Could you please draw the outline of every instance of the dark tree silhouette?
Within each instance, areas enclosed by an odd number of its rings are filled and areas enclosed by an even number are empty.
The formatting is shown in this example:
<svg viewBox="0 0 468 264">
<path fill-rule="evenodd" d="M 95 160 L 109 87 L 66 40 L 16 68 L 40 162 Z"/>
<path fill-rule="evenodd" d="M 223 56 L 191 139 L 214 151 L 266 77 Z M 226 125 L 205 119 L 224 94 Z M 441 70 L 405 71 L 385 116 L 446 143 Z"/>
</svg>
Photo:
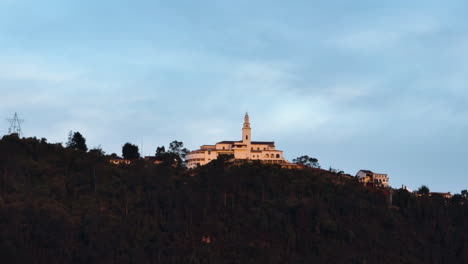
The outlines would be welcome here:
<svg viewBox="0 0 468 264">
<path fill-rule="evenodd" d="M 309 166 L 315 168 L 320 168 L 320 164 L 318 163 L 318 159 L 310 157 L 306 155 L 302 156 L 301 156 L 295 159 L 293 159 L 293 163 Z"/>
<path fill-rule="evenodd" d="M 155 155 L 156 157 L 160 157 L 166 153 L 165 148 L 164 146 L 160 146 L 162 147 L 157 147 Z"/>
<path fill-rule="evenodd" d="M 163 161 L 164 164 L 173 166 L 175 165 L 184 166 L 184 161 L 185 157 L 189 151 L 185 148 L 183 146 L 183 142 L 182 142 L 175 140 L 169 144 L 169 149 L 167 152 L 164 146 L 157 147 L 155 155 L 159 160 Z"/>
<path fill-rule="evenodd" d="M 275 165 L 256 162 L 243 163 L 231 162 L 232 156 L 221 156 L 204 166 L 189 170 L 179 166 L 154 166 L 146 162 L 132 162 L 132 166 L 116 166 L 108 161 L 116 154 L 100 156 L 99 150 L 71 151 L 60 144 L 49 144 L 44 140 L 5 135 L 0 141 L 0 263 L 203 263 L 207 264 L 248 263 L 377 263 L 382 264 L 405 263 L 419 264 L 436 263 L 468 263 L 468 202 L 458 194 L 451 199 L 425 196 L 421 198 L 403 189 L 393 190 L 365 187 L 355 179 L 342 177 L 328 171 L 309 168 L 288 170 Z M 168 159 L 178 155 L 166 151 Z M 388 195 L 392 195 L 392 206 L 389 206 Z"/>
<path fill-rule="evenodd" d="M 423 186 L 419 187 L 417 192 L 420 194 L 426 195 L 429 194 L 430 190 L 426 185 L 421 185 Z"/>
<path fill-rule="evenodd" d="M 172 142 L 171 142 L 169 146 L 169 152 L 175 154 L 180 157 L 180 159 L 184 160 L 189 151 L 188 149 L 184 148 L 183 144 L 184 143 L 176 140 Z"/>
<path fill-rule="evenodd" d="M 70 131 L 67 143 L 66 144 L 67 148 L 85 151 L 89 150 L 88 149 L 87 147 L 85 138 L 78 132 L 72 133 L 74 132 Z"/>
<path fill-rule="evenodd" d="M 101 157 L 105 155 L 105 153 L 102 148 L 101 146 L 96 146 L 98 147 L 95 147 L 89 150 L 89 154 L 90 153 L 96 156 Z"/>
<path fill-rule="evenodd" d="M 122 150 L 122 155 L 124 159 L 127 159 L 132 160 L 140 158 L 140 155 L 139 151 L 138 146 L 134 145 L 130 143 L 127 143 L 123 145 Z"/>
<path fill-rule="evenodd" d="M 465 189 L 461 191 L 461 196 L 465 198 L 468 198 L 468 190 L 466 189 Z"/>
</svg>

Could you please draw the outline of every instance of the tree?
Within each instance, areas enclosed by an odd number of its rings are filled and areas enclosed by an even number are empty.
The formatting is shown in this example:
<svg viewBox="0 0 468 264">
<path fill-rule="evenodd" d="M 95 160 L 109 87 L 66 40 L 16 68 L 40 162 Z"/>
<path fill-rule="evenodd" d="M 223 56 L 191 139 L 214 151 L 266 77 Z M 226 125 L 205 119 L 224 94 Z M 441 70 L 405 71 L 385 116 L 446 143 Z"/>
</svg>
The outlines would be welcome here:
<svg viewBox="0 0 468 264">
<path fill-rule="evenodd" d="M 295 159 L 293 159 L 293 163 L 309 166 L 315 168 L 320 168 L 320 164 L 318 163 L 318 159 L 310 157 L 306 155 L 302 156 L 301 156 Z"/>
<path fill-rule="evenodd" d="M 127 159 L 132 160 L 140 158 L 140 154 L 139 151 L 138 146 L 134 145 L 130 143 L 127 143 L 123 145 L 122 150 L 122 154 L 124 159 Z"/>
<path fill-rule="evenodd" d="M 468 198 L 468 190 L 466 189 L 461 191 L 461 196 L 465 198 Z"/>
<path fill-rule="evenodd" d="M 180 157 L 181 160 L 184 160 L 189 151 L 189 150 L 183 147 L 183 142 L 180 142 L 176 140 L 175 140 L 169 144 L 169 152 L 175 154 Z"/>
<path fill-rule="evenodd" d="M 66 145 L 67 148 L 78 150 L 87 151 L 88 149 L 86 145 L 86 141 L 84 137 L 78 132 L 72 133 L 74 132 L 70 131 Z"/>
<path fill-rule="evenodd" d="M 460 194 L 454 194 L 452 197 L 452 202 L 455 204 L 460 204 L 464 199 L 462 195 Z"/>
<path fill-rule="evenodd" d="M 91 149 L 90 149 L 89 153 L 94 155 L 98 157 L 101 157 L 105 155 L 105 153 L 102 149 L 102 148 L 100 144 L 99 146 L 95 147 Z"/>
<path fill-rule="evenodd" d="M 429 194 L 430 190 L 426 185 L 422 185 L 421 188 L 420 186 L 417 192 L 420 194 L 426 195 Z"/>
<path fill-rule="evenodd" d="M 155 155 L 156 157 L 160 157 L 164 155 L 165 152 L 166 154 L 165 147 L 163 146 L 159 147 L 157 147 Z"/>
</svg>

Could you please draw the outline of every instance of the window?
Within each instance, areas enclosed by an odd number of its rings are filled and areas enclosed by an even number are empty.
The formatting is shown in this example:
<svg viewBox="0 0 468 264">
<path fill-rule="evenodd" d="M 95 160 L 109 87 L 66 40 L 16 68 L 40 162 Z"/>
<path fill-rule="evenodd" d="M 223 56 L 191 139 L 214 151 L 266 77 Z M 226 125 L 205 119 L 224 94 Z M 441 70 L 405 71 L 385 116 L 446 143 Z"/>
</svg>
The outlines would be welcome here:
<svg viewBox="0 0 468 264">
<path fill-rule="evenodd" d="M 248 140 L 248 135 L 246 135 L 246 140 Z"/>
<path fill-rule="evenodd" d="M 257 147 L 257 151 L 261 150 L 259 149 L 261 148 Z"/>
<path fill-rule="evenodd" d="M 280 155 L 278 154 L 276 154 L 276 158 L 280 158 Z"/>
<path fill-rule="evenodd" d="M 209 149 L 208 154 L 209 155 L 211 155 L 211 151 Z"/>
<path fill-rule="evenodd" d="M 265 157 L 268 158 L 269 158 L 269 154 L 265 154 Z"/>
<path fill-rule="evenodd" d="M 223 150 L 225 150 L 225 147 L 222 147 Z"/>
</svg>

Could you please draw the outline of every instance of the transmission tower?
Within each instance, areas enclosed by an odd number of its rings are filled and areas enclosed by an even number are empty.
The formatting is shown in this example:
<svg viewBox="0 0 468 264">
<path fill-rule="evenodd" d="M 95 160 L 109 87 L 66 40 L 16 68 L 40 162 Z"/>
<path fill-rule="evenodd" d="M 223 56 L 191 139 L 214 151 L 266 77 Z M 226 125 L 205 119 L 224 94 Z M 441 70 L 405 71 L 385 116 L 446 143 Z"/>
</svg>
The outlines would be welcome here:
<svg viewBox="0 0 468 264">
<path fill-rule="evenodd" d="M 22 136 L 21 123 L 25 122 L 24 121 L 24 120 L 18 118 L 18 116 L 16 112 L 15 113 L 13 119 L 7 119 L 7 120 L 10 124 L 10 129 L 9 127 L 8 133 L 9 135 L 14 134 L 18 134 L 18 136 Z"/>
</svg>

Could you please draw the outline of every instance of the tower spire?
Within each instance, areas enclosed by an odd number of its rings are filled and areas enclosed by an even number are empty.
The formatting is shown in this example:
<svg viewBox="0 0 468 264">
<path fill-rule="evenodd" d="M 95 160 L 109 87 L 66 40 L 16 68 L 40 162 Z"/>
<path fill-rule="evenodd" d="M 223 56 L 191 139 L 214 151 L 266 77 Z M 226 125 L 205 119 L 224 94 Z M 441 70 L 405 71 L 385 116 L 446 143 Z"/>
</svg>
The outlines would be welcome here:
<svg viewBox="0 0 468 264">
<path fill-rule="evenodd" d="M 242 130 L 242 142 L 247 145 L 247 149 L 249 149 L 250 151 L 251 137 L 251 129 L 250 124 L 249 117 L 248 113 L 246 113 L 244 118 L 244 122 Z"/>
<path fill-rule="evenodd" d="M 247 112 L 246 113 L 244 119 L 244 123 L 243 127 L 246 128 L 250 128 L 249 116 Z"/>
</svg>

